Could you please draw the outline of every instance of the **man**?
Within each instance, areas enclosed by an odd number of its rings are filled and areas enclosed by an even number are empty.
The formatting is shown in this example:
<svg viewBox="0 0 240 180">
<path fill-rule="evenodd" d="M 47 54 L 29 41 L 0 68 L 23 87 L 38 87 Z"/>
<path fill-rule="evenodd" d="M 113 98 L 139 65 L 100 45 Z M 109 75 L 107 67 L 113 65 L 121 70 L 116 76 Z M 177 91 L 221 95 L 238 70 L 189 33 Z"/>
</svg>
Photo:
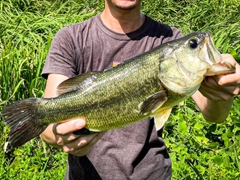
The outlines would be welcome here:
<svg viewBox="0 0 240 180">
<path fill-rule="evenodd" d="M 56 89 L 59 84 L 65 80 L 78 74 L 85 73 L 91 71 L 102 71 L 133 57 L 149 50 L 165 42 L 181 37 L 182 35 L 179 30 L 154 21 L 140 12 L 141 4 L 141 0 L 105 0 L 105 8 L 102 13 L 84 22 L 68 26 L 59 31 L 56 35 L 53 41 L 42 73 L 43 77 L 47 78 L 47 83 L 45 91 L 45 98 L 56 96 Z M 169 157 L 164 143 L 161 137 L 161 131 L 157 133 L 152 120 L 148 119 L 117 130 L 112 130 L 105 133 L 96 133 L 84 136 L 74 135 L 73 132 L 83 128 L 85 124 L 84 119 L 77 119 L 61 124 L 52 124 L 41 134 L 41 138 L 46 142 L 56 147 L 62 148 L 65 152 L 69 153 L 68 164 L 66 179 L 92 179 L 117 180 L 132 179 L 165 180 L 171 178 L 171 161 Z M 231 55 L 223 55 L 224 59 L 232 63 L 237 69 L 236 73 L 230 75 L 210 77 L 205 79 L 199 91 L 192 96 L 194 100 L 201 110 L 206 120 L 216 122 L 222 122 L 226 119 L 232 104 L 234 96 L 238 94 L 240 85 L 239 66 Z"/>
</svg>

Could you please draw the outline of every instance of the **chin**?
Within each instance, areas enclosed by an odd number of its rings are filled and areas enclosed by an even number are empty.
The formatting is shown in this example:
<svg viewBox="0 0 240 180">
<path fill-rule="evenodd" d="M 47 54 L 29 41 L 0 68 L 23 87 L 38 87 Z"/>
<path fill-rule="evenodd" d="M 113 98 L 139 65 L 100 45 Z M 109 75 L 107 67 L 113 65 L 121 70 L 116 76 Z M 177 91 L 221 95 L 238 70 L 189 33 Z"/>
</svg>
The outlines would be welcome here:
<svg viewBox="0 0 240 180">
<path fill-rule="evenodd" d="M 140 6 L 141 2 L 141 0 L 111 0 L 111 3 L 116 7 L 119 9 L 124 10 L 131 10 L 136 8 L 136 7 Z"/>
</svg>

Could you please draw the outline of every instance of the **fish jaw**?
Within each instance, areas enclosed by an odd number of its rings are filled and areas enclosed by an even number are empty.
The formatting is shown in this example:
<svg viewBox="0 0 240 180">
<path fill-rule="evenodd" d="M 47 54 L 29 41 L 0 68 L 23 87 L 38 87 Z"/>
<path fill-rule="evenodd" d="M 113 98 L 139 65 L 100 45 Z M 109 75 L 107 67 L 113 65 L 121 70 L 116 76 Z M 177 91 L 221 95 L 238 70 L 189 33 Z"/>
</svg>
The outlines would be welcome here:
<svg viewBox="0 0 240 180">
<path fill-rule="evenodd" d="M 186 94 L 190 95 L 194 93 L 199 87 L 205 76 L 209 76 L 225 74 L 234 72 L 235 68 L 231 64 L 224 62 L 221 55 L 214 45 L 211 32 L 194 32 L 176 41 L 175 45 L 171 45 L 172 49 L 171 53 L 164 53 L 171 57 L 166 57 L 168 60 L 160 62 L 160 79 L 163 84 L 165 88 L 178 94 Z M 166 52 L 170 52 L 169 50 Z"/>
<path fill-rule="evenodd" d="M 205 61 L 210 65 L 208 66 L 211 66 L 222 61 L 223 60 L 221 55 L 219 51 L 216 48 L 213 41 L 212 37 L 212 33 L 209 31 L 205 33 L 205 38 L 204 38 L 202 47 L 199 54 L 200 58 Z"/>
<path fill-rule="evenodd" d="M 160 73 L 159 77 L 164 87 L 170 91 L 175 92 L 173 93 L 184 95 L 184 94 L 188 96 L 194 93 L 198 88 L 204 78 L 205 71 L 211 66 L 206 62 L 203 50 L 207 48 L 205 44 L 205 40 L 206 34 L 204 33 L 196 32 L 177 40 L 174 45 L 170 44 L 172 48 L 171 53 L 164 53 L 168 55 L 164 58 L 168 60 L 160 62 Z M 196 43 L 196 47 L 191 47 L 191 43 Z M 167 50 L 170 52 L 168 47 Z"/>
<path fill-rule="evenodd" d="M 204 76 L 210 76 L 227 74 L 235 72 L 235 67 L 231 64 L 229 62 L 225 62 L 222 58 L 221 54 L 220 53 L 216 48 L 213 42 L 212 37 L 212 33 L 210 32 L 206 32 L 205 42 L 203 47 L 200 53 L 200 57 L 201 55 L 202 59 L 206 59 L 206 61 L 209 65 L 210 66 L 206 71 L 204 74 Z"/>
<path fill-rule="evenodd" d="M 220 75 L 227 74 L 235 72 L 236 68 L 231 64 L 228 62 L 219 62 L 214 64 L 206 71 L 205 76 L 209 76 Z"/>
</svg>

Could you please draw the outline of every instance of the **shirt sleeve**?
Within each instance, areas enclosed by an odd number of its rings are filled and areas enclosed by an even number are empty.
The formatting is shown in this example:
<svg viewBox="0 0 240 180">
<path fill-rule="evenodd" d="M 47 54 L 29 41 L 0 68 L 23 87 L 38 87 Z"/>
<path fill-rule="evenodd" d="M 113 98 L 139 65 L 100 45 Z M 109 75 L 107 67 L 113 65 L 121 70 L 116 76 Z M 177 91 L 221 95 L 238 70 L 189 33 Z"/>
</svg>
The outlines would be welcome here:
<svg viewBox="0 0 240 180">
<path fill-rule="evenodd" d="M 184 36 L 180 30 L 174 27 L 168 27 L 172 29 L 170 30 L 165 32 L 168 34 L 164 37 L 166 38 L 163 38 L 163 42 L 161 43 L 165 43 L 176 39 L 180 38 Z"/>
<path fill-rule="evenodd" d="M 176 28 L 174 27 L 173 26 L 172 31 L 173 29 L 174 39 L 176 39 L 180 38 L 184 36 L 182 32 Z"/>
<path fill-rule="evenodd" d="M 62 28 L 59 32 L 58 31 L 53 39 L 53 40 L 48 54 L 42 71 L 42 77 L 47 78 L 49 74 L 59 74 L 64 75 L 68 77 L 72 77 L 76 75 L 76 70 L 75 53 L 76 55 L 75 48 L 73 37 L 70 32 L 70 28 L 69 26 Z"/>
</svg>

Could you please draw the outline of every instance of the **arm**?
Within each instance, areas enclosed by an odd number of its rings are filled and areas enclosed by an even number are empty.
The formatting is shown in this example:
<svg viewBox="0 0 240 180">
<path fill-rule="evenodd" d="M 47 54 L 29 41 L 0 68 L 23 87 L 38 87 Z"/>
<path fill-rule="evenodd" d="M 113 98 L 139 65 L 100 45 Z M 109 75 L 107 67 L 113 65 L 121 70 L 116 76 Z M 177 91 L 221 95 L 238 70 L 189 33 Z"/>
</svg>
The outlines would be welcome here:
<svg viewBox="0 0 240 180">
<path fill-rule="evenodd" d="M 56 147 L 61 148 L 66 152 L 70 153 L 77 156 L 82 156 L 87 154 L 91 148 L 103 135 L 103 133 L 94 133 L 89 135 L 83 136 L 75 135 L 71 132 L 73 132 L 82 128 L 85 126 L 85 120 L 83 119 L 75 119 L 77 120 L 72 120 L 64 123 L 50 124 L 40 136 L 45 142 L 51 145 Z M 49 74 L 45 90 L 44 97 L 47 98 L 53 97 L 57 96 L 56 91 L 58 85 L 65 80 L 69 78 L 68 77 L 63 75 L 57 74 Z"/>
<path fill-rule="evenodd" d="M 208 121 L 219 123 L 223 122 L 227 117 L 231 108 L 233 103 L 234 97 L 238 95 L 240 91 L 240 67 L 238 63 L 236 62 L 232 56 L 227 54 L 223 54 L 222 56 L 224 60 L 229 62 L 235 66 L 236 68 L 236 72 L 232 74 L 223 75 L 219 76 L 207 77 L 205 79 L 201 85 L 200 89 L 192 96 L 193 99 L 198 106 L 202 112 L 205 119 Z"/>
<path fill-rule="evenodd" d="M 200 91 L 197 91 L 192 97 L 195 102 L 200 109 L 203 115 L 206 120 L 211 122 L 220 123 L 224 121 L 227 117 L 231 108 L 233 100 L 233 98 L 231 98 L 228 100 L 218 101 L 214 101 L 209 99 L 202 95 Z"/>
</svg>

